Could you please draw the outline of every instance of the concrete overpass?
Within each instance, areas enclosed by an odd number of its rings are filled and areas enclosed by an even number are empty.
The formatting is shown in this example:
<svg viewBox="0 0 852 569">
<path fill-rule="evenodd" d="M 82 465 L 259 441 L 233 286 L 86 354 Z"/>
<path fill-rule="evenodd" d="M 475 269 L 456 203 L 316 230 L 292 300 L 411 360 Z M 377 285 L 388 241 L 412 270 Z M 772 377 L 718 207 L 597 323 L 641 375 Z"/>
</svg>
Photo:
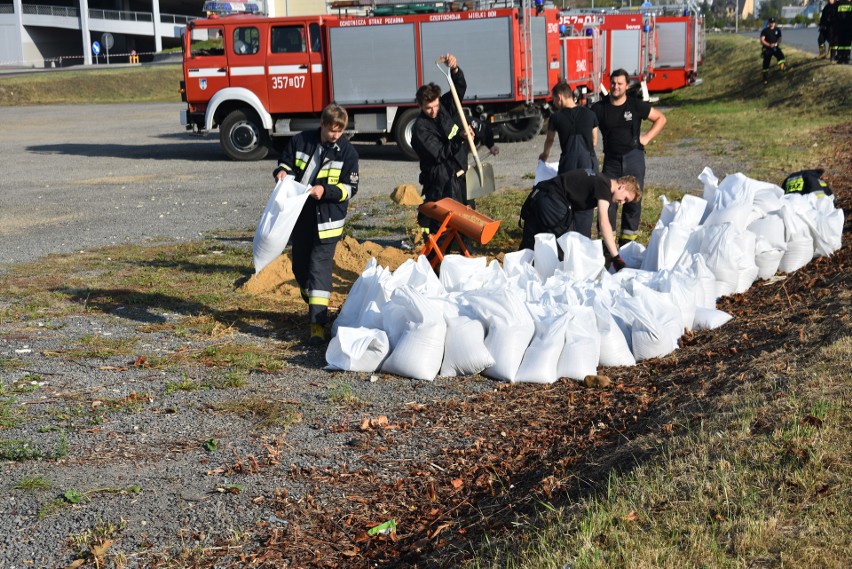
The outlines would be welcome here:
<svg viewBox="0 0 852 569">
<path fill-rule="evenodd" d="M 25 3 L 21 0 L 12 0 L 11 3 L 0 4 L 0 66 L 23 67 L 42 67 L 102 63 L 106 62 L 106 51 L 101 44 L 101 57 L 93 57 L 92 44 L 95 40 L 102 44 L 102 36 L 106 31 L 112 34 L 114 43 L 109 56 L 126 63 L 131 50 L 135 50 L 143 61 L 153 59 L 153 54 L 167 47 L 177 46 L 187 22 L 201 15 L 202 2 L 155 0 L 148 2 L 151 11 L 115 10 L 90 7 L 89 0 L 75 1 L 73 6 L 35 4 Z M 181 10 L 177 13 L 161 10 L 161 6 L 168 10 Z"/>
</svg>

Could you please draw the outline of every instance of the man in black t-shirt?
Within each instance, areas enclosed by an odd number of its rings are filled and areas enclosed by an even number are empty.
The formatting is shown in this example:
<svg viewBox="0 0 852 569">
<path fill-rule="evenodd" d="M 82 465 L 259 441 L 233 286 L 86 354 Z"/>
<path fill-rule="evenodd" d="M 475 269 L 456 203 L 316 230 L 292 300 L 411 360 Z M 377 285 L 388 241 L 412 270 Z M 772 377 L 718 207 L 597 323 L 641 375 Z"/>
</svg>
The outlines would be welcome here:
<svg viewBox="0 0 852 569">
<path fill-rule="evenodd" d="M 613 179 L 590 170 L 576 169 L 559 175 L 536 185 L 525 202 L 521 214 L 523 222 L 523 236 L 519 249 L 534 248 L 536 233 L 552 233 L 558 237 L 569 230 L 574 211 L 588 211 L 597 208 L 605 250 L 612 259 L 616 270 L 623 268 L 624 264 L 618 254 L 618 250 L 609 221 L 608 211 L 611 207 L 635 202 L 641 199 L 641 191 L 635 177 L 629 176 Z M 591 232 L 585 233 L 577 231 L 589 238 Z"/>
<path fill-rule="evenodd" d="M 776 22 L 774 18 L 770 18 L 766 27 L 761 32 L 760 39 L 762 46 L 762 52 L 763 60 L 762 65 L 763 81 L 765 85 L 768 81 L 769 66 L 774 55 L 781 71 L 785 71 L 785 60 L 783 52 L 779 46 L 781 41 L 782 33 L 780 29 L 776 27 Z"/>
<path fill-rule="evenodd" d="M 617 69 L 610 76 L 610 95 L 593 105 L 592 109 L 598 117 L 599 127 L 603 136 L 604 161 L 602 173 L 612 178 L 630 175 L 637 179 L 640 191 L 644 191 L 645 163 L 644 148 L 661 132 L 667 120 L 663 114 L 640 99 L 627 95 L 629 76 L 625 69 Z M 641 218 L 641 198 L 623 205 L 619 245 L 637 239 Z M 617 206 L 609 209 L 609 223 L 611 230 L 615 231 L 616 223 Z M 645 134 L 641 133 L 641 123 L 644 119 L 652 123 L 651 127 Z"/>
<path fill-rule="evenodd" d="M 561 152 L 558 168 L 558 175 L 576 169 L 585 169 L 598 170 L 598 163 L 595 151 L 598 134 L 598 118 L 589 108 L 577 106 L 574 95 L 568 83 L 561 81 L 552 88 L 553 105 L 557 110 L 550 117 L 543 150 L 538 159 L 547 162 L 556 134 L 558 134 Z M 574 211 L 574 230 L 584 234 L 590 234 L 593 218 L 593 207 L 588 211 Z"/>
</svg>

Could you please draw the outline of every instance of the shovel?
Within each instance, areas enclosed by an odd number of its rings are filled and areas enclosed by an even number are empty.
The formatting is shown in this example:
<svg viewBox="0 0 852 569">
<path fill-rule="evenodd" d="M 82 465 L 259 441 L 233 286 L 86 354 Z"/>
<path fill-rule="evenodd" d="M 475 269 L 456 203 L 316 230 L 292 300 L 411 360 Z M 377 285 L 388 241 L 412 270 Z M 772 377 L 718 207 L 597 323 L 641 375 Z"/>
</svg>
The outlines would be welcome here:
<svg viewBox="0 0 852 569">
<path fill-rule="evenodd" d="M 492 164 L 483 164 L 480 159 L 472 136 L 466 136 L 471 153 L 474 156 L 476 168 L 476 176 L 471 171 L 474 166 L 469 166 L 466 178 L 466 198 L 470 200 L 487 195 L 495 191 L 495 185 Z M 438 60 L 437 65 L 442 74 L 446 75 L 456 108 L 459 115 L 466 134 L 469 133 L 467 120 L 456 90 L 452 80 L 450 67 L 448 65 L 445 72 L 442 66 L 442 60 Z"/>
</svg>

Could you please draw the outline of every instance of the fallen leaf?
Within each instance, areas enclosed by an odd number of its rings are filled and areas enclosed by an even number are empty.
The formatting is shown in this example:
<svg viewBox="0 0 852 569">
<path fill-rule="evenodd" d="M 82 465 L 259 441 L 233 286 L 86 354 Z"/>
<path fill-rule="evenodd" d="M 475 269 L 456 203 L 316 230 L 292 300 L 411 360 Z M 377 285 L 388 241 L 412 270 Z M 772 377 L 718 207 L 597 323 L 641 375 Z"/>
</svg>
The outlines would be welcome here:
<svg viewBox="0 0 852 569">
<path fill-rule="evenodd" d="M 451 481 L 452 485 L 455 489 L 460 489 L 464 484 L 462 479 L 460 478 L 456 478 Z"/>
<path fill-rule="evenodd" d="M 113 541 L 109 539 L 105 539 L 100 545 L 95 546 L 91 548 L 91 554 L 95 557 L 99 558 L 104 556 L 113 543 Z"/>
<path fill-rule="evenodd" d="M 624 517 L 624 521 L 628 521 L 628 522 L 637 520 L 639 518 L 638 517 L 635 511 L 631 511 Z"/>
</svg>

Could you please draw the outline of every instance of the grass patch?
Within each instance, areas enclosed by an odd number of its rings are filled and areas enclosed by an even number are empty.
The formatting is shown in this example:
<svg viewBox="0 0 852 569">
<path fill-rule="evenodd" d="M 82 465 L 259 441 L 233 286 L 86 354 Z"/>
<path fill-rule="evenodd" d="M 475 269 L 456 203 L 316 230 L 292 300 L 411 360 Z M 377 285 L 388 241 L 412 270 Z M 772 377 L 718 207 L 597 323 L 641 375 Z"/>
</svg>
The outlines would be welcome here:
<svg viewBox="0 0 852 569">
<path fill-rule="evenodd" d="M 75 358 L 96 358 L 105 359 L 122 355 L 132 355 L 138 342 L 138 338 L 113 338 L 92 334 L 88 334 L 77 340 L 77 347 L 70 349 L 64 353 L 65 356 Z"/>
<path fill-rule="evenodd" d="M 328 389 L 327 396 L 327 400 L 331 403 L 344 406 L 350 406 L 355 407 L 363 405 L 364 401 L 359 398 L 355 393 L 351 385 L 347 383 L 343 383 L 332 386 Z"/>
<path fill-rule="evenodd" d="M 553 567 L 565 563 L 576 569 L 612 567 L 649 568 L 775 566 L 837 568 L 846 567 L 852 551 L 845 530 L 852 522 L 849 457 L 852 453 L 852 440 L 847 433 L 852 417 L 848 363 L 852 358 L 852 337 L 846 337 L 822 349 L 810 365 L 799 363 L 802 380 L 779 391 L 778 377 L 769 372 L 757 381 L 748 382 L 703 421 L 693 426 L 685 416 L 676 436 L 665 444 L 653 436 L 646 443 L 654 447 L 659 460 L 641 464 L 628 472 L 612 474 L 603 489 L 571 506 L 543 508 L 544 514 L 523 534 L 533 537 L 531 544 L 491 543 L 473 566 L 482 567 Z M 768 359 L 784 358 L 779 352 Z"/>
<path fill-rule="evenodd" d="M 42 476 L 32 476 L 30 477 L 25 477 L 13 486 L 13 488 L 19 490 L 32 491 L 50 489 L 52 485 L 49 480 L 48 480 Z"/>
<path fill-rule="evenodd" d="M 182 68 L 180 64 L 159 64 L 127 68 L 85 69 L 23 74 L 0 78 L 0 106 L 59 104 L 124 103 L 137 102 L 180 102 L 179 83 L 182 79 Z"/>
<path fill-rule="evenodd" d="M 67 439 L 64 432 L 62 432 L 57 442 L 52 450 L 48 450 L 43 448 L 29 440 L 22 439 L 0 440 L 0 460 L 6 460 L 16 462 L 23 462 L 31 460 L 53 460 L 67 456 L 69 447 Z"/>
<path fill-rule="evenodd" d="M 219 404 L 214 407 L 218 411 L 230 412 L 251 420 L 261 427 L 277 427 L 285 430 L 291 426 L 301 422 L 301 414 L 297 412 L 296 407 L 288 403 L 269 399 L 257 395 Z"/>
</svg>

